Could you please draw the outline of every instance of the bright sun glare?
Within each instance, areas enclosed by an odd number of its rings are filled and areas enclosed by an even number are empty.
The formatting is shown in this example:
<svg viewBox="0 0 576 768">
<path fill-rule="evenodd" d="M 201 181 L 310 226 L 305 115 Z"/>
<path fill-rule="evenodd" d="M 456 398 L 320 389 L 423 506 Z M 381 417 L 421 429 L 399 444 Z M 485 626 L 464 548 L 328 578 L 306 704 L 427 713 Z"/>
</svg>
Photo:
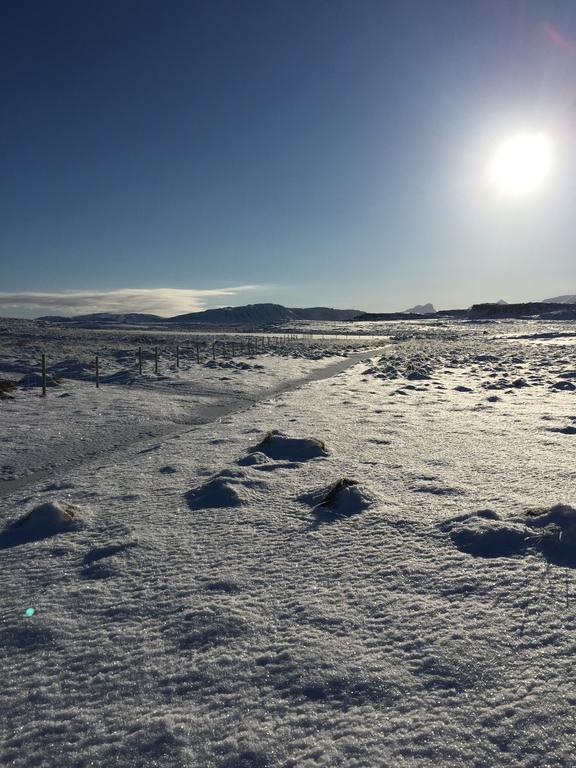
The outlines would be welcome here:
<svg viewBox="0 0 576 768">
<path fill-rule="evenodd" d="M 511 137 L 502 143 L 497 149 L 493 156 L 489 169 L 490 178 L 492 182 L 501 193 L 513 195 L 521 195 L 529 193 L 540 188 L 548 176 L 552 163 L 552 148 L 550 139 L 545 133 L 522 133 Z"/>
</svg>

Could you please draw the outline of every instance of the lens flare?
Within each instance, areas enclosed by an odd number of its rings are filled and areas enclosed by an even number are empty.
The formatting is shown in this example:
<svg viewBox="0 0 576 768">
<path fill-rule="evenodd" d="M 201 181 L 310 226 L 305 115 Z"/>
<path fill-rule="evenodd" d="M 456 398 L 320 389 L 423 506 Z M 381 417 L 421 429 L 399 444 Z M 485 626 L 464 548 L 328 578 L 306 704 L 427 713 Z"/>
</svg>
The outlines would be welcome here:
<svg viewBox="0 0 576 768">
<path fill-rule="evenodd" d="M 541 187 L 549 174 L 552 164 L 552 145 L 549 137 L 543 133 L 522 133 L 511 137 L 502 143 L 497 149 L 491 161 L 489 168 L 489 175 L 492 182 L 497 189 L 504 194 L 517 195 L 527 194 L 536 190 Z"/>
</svg>

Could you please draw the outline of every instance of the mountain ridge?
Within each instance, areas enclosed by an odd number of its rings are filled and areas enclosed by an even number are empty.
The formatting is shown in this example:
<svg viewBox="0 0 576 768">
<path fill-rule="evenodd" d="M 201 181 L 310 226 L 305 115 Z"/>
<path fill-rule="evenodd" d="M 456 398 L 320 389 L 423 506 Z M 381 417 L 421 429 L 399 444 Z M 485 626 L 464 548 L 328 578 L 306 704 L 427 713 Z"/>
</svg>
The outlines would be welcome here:
<svg viewBox="0 0 576 768">
<path fill-rule="evenodd" d="M 260 303 L 235 307 L 223 307 L 178 315 L 168 318 L 146 313 L 115 313 L 105 312 L 68 316 L 55 315 L 38 317 L 37 320 L 48 322 L 79 323 L 146 324 L 206 324 L 225 325 L 248 324 L 265 324 L 303 320 L 329 320 L 338 321 L 349 320 L 362 313 L 358 309 L 336 309 L 328 307 L 291 308 L 271 303 Z"/>
<path fill-rule="evenodd" d="M 368 313 L 353 309 L 337 309 L 326 307 L 291 308 L 272 303 L 261 303 L 210 309 L 167 317 L 146 313 L 119 313 L 103 312 L 69 316 L 43 316 L 36 319 L 46 322 L 128 325 L 229 325 L 267 325 L 305 320 L 314 321 L 382 320 L 413 319 L 444 317 L 476 318 L 481 317 L 523 317 L 541 314 L 569 320 L 575 312 L 576 294 L 566 294 L 545 301 L 508 304 L 503 300 L 476 304 L 466 309 L 436 311 L 432 304 L 418 305 L 403 312 Z"/>
</svg>

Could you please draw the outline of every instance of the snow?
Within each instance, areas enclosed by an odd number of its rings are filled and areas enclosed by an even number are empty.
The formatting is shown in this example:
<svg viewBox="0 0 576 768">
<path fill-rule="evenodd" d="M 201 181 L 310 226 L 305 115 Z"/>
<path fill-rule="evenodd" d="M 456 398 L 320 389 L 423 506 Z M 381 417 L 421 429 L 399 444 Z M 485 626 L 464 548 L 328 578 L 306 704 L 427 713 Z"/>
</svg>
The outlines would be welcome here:
<svg viewBox="0 0 576 768">
<path fill-rule="evenodd" d="M 252 450 L 258 454 L 263 454 L 271 459 L 292 461 L 296 462 L 309 460 L 315 458 L 326 456 L 328 453 L 324 444 L 320 441 L 314 438 L 296 438 L 290 437 L 277 430 L 271 430 Z"/>
<path fill-rule="evenodd" d="M 550 561 L 561 565 L 576 566 L 576 509 L 566 504 L 556 504 L 548 510 L 527 511 L 526 515 L 507 521 L 501 519 L 499 515 L 489 510 L 484 510 L 449 521 L 440 528 L 449 532 L 453 541 L 461 550 L 477 556 L 492 557 L 523 555 L 529 552 L 540 554 Z"/>
<path fill-rule="evenodd" d="M 93 387 L 91 381 L 66 379 L 44 399 L 20 388 L 0 404 L 5 480 L 0 486 L 2 536 L 24 517 L 35 531 L 40 507 L 74 511 L 74 525 L 53 526 L 47 535 L 1 547 L 0 706 L 1 765 L 231 767 L 502 766 L 525 768 L 574 765 L 574 663 L 576 534 L 574 392 L 555 388 L 575 368 L 568 324 L 529 323 L 537 339 L 518 339 L 527 326 L 517 323 L 424 323 L 415 325 L 388 324 L 381 330 L 394 338 L 386 349 L 341 357 L 341 341 L 317 340 L 315 361 L 299 343 L 286 355 L 271 351 L 245 363 L 266 367 L 237 374 L 243 384 L 218 382 L 213 369 L 201 366 L 140 382 Z M 17 330 L 3 339 L 1 375 L 23 374 Z M 90 431 L 90 451 L 80 446 Z M 429 378 L 408 378 L 416 370 Z"/>
<path fill-rule="evenodd" d="M 12 524 L 4 529 L 0 534 L 0 546 L 14 546 L 55 535 L 60 533 L 77 529 L 81 524 L 81 518 L 76 507 L 66 502 L 50 501 L 38 505 Z"/>
</svg>

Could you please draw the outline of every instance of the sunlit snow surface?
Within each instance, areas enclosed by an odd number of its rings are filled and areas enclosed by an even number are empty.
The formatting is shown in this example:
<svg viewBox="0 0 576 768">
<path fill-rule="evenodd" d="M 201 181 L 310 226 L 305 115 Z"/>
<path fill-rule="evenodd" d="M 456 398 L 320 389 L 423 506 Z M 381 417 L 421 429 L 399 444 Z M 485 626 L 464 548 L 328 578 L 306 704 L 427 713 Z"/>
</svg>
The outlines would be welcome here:
<svg viewBox="0 0 576 768">
<path fill-rule="evenodd" d="M 0 400 L 4 479 L 21 482 L 0 485 L 1 533 L 0 764 L 19 766 L 202 766 L 229 768 L 345 766 L 574 766 L 576 556 L 576 422 L 574 325 L 527 323 L 380 325 L 393 338 L 389 347 L 333 377 L 279 393 L 278 388 L 340 358 L 342 347 L 326 339 L 282 353 L 258 356 L 228 382 L 217 379 L 235 370 L 201 366 L 193 373 L 173 371 L 163 380 L 103 385 L 97 393 L 88 381 L 66 379 L 43 400 L 35 391 L 16 390 L 14 400 Z M 195 424 L 191 415 L 217 391 L 218 403 L 227 402 L 228 386 L 246 400 L 215 422 Z M 3 339 L 2 360 L 17 367 L 24 346 L 16 334 Z M 72 508 L 77 525 L 45 526 L 38 508 L 54 518 Z M 27 534 L 13 537 L 17 521 Z M 92 449 L 81 452 L 86 436 Z"/>
</svg>

